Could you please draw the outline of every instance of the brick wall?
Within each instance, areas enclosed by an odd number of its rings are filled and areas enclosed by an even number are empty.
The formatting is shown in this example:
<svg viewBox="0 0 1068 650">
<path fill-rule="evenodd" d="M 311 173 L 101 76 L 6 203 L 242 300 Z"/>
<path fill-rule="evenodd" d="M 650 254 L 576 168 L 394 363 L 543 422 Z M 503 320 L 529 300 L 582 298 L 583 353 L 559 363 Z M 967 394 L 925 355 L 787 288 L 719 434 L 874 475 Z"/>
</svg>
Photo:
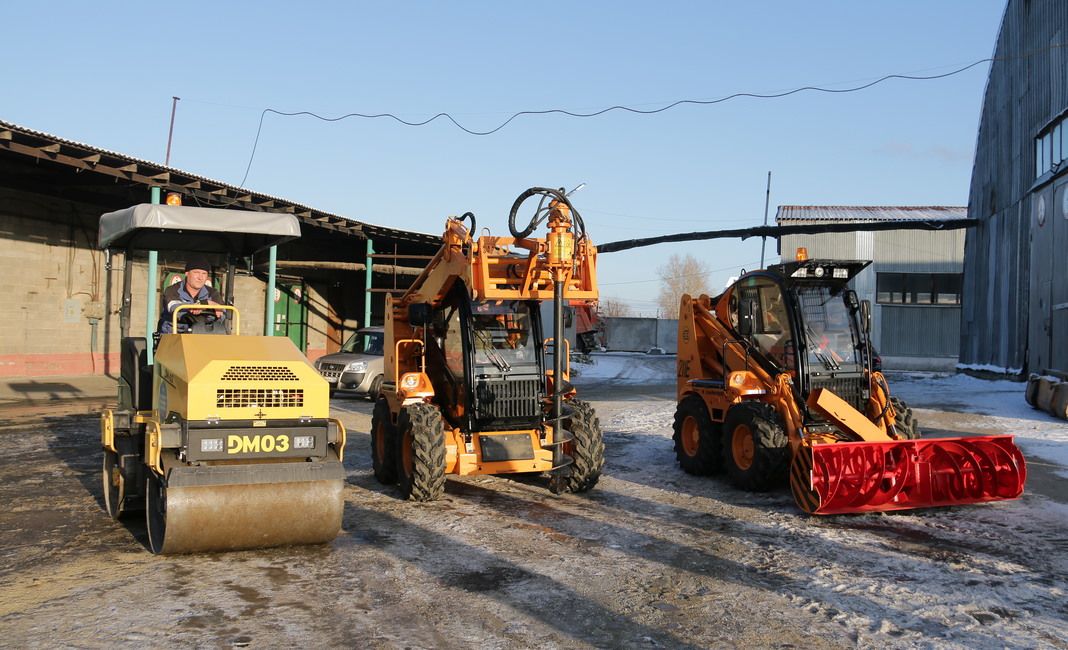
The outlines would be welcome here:
<svg viewBox="0 0 1068 650">
<path fill-rule="evenodd" d="M 97 225 L 101 210 L 90 206 L 0 190 L 0 337 L 0 377 L 28 377 L 119 373 L 120 313 L 124 258 L 122 254 L 112 256 L 109 267 L 105 254 L 96 249 Z M 235 284 L 235 305 L 239 310 L 242 334 L 263 334 L 265 310 L 264 281 L 254 276 L 238 275 Z M 326 349 L 325 297 L 312 285 L 306 285 L 307 299 L 311 305 L 308 315 L 307 350 L 310 358 L 321 356 Z M 134 258 L 131 335 L 144 336 L 147 269 L 145 260 Z M 163 282 L 167 271 L 183 271 L 184 254 L 159 253 L 159 282 Z"/>
</svg>

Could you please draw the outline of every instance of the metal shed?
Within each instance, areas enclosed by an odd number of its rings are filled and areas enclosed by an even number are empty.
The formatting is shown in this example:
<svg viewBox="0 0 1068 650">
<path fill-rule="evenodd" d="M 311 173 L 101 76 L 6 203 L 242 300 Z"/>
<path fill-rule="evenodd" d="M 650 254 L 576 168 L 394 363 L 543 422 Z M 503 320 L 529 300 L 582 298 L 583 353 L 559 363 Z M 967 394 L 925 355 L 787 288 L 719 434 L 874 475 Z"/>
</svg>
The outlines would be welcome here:
<svg viewBox="0 0 1068 650">
<path fill-rule="evenodd" d="M 804 247 L 812 258 L 872 260 L 873 264 L 854 278 L 853 287 L 860 298 L 872 301 L 874 341 L 888 369 L 924 369 L 935 370 L 952 368 L 957 362 L 959 347 L 961 281 L 963 266 L 964 230 L 951 229 L 939 231 L 913 230 L 862 231 L 811 235 L 784 235 L 780 241 L 780 253 L 784 260 L 793 259 L 797 248 Z M 835 223 L 874 223 L 920 221 L 934 222 L 964 219 L 967 210 L 963 207 L 780 206 L 775 217 L 779 226 L 809 225 Z"/>
</svg>

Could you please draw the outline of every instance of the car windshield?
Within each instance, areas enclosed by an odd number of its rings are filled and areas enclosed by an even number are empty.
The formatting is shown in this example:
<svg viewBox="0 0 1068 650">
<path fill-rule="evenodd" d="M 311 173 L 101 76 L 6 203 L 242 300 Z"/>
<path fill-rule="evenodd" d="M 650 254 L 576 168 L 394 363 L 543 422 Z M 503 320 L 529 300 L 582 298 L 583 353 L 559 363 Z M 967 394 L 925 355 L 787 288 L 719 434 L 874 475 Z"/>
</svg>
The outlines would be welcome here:
<svg viewBox="0 0 1068 650">
<path fill-rule="evenodd" d="M 514 365 L 535 363 L 536 344 L 531 338 L 531 319 L 527 304 L 520 301 L 473 301 L 471 307 L 472 315 L 471 322 L 476 364 L 481 366 L 492 365 L 504 373 Z"/>
<path fill-rule="evenodd" d="M 356 354 L 383 355 L 383 345 L 384 335 L 380 332 L 356 332 L 348 339 L 342 347 L 341 352 Z"/>
</svg>

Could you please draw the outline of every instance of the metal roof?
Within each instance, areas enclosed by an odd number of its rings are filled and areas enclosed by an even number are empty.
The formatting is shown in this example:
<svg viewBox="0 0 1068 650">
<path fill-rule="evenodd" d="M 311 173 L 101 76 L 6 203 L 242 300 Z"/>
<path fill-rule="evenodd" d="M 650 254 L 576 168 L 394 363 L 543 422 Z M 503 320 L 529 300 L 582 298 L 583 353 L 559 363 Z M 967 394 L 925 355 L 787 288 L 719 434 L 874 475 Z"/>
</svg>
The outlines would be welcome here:
<svg viewBox="0 0 1068 650">
<path fill-rule="evenodd" d="M 104 175 L 112 184 L 117 179 L 178 192 L 197 204 L 209 207 L 230 207 L 263 212 L 280 212 L 292 214 L 307 225 L 365 238 L 378 239 L 382 238 L 436 247 L 440 244 L 440 236 L 375 225 L 319 210 L 291 201 L 227 184 L 181 170 L 33 130 L 0 120 L 0 152 L 7 151 L 32 158 L 38 162 L 47 161 L 86 172 Z"/>
<path fill-rule="evenodd" d="M 779 206 L 775 219 L 779 223 L 787 222 L 852 221 L 873 221 L 877 222 L 894 221 L 930 221 L 967 219 L 967 207 L 922 206 Z"/>
</svg>

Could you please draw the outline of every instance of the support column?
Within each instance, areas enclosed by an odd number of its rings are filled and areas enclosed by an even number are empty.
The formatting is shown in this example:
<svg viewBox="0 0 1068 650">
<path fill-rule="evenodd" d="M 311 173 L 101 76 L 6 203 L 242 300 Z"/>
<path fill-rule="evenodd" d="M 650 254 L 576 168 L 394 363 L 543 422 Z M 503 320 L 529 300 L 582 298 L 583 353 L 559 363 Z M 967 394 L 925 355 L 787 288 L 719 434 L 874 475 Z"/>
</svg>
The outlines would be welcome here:
<svg viewBox="0 0 1068 650">
<path fill-rule="evenodd" d="M 146 334 L 147 362 L 150 367 L 154 362 L 153 335 L 159 314 L 156 307 L 156 291 L 158 283 L 158 252 L 154 250 L 148 252 L 146 311 Z M 151 204 L 161 204 L 161 187 L 151 187 Z M 130 265 L 130 260 L 126 259 L 125 264 Z"/>
<path fill-rule="evenodd" d="M 269 250 L 269 262 L 268 283 L 266 295 L 266 302 L 264 336 L 274 336 L 275 307 L 276 279 L 277 246 L 271 246 Z"/>
<path fill-rule="evenodd" d="M 365 279 L 364 310 L 364 318 L 361 327 L 367 327 L 371 325 L 372 309 L 371 298 L 373 294 L 371 292 L 373 276 L 373 260 L 372 256 L 374 252 L 372 239 L 368 238 L 366 242 Z"/>
</svg>

